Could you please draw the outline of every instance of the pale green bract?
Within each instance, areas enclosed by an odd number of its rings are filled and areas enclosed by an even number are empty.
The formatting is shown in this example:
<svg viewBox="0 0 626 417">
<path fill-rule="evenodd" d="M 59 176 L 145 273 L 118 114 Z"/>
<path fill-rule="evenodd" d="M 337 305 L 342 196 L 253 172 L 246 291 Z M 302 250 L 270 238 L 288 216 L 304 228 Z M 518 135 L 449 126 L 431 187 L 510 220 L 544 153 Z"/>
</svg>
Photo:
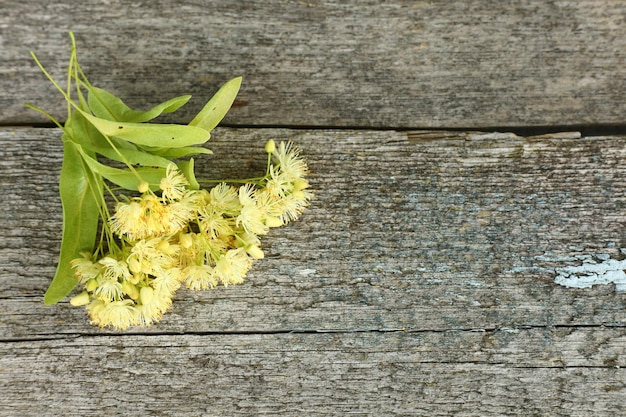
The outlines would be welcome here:
<svg viewBox="0 0 626 417">
<path fill-rule="evenodd" d="M 210 137 L 209 131 L 199 127 L 172 124 L 132 123 L 120 121 L 111 121 L 96 117 L 82 110 L 78 110 L 100 133 L 106 137 L 115 137 L 138 145 L 142 145 L 158 147 L 169 147 L 174 148 L 200 144 L 207 142 Z"/>
<path fill-rule="evenodd" d="M 226 114 L 232 105 L 239 90 L 242 82 L 242 77 L 238 77 L 229 81 L 221 87 L 218 91 L 198 114 L 188 125 L 201 127 L 209 131 L 216 127 Z"/>
<path fill-rule="evenodd" d="M 96 87 L 90 86 L 88 97 L 89 108 L 96 117 L 114 121 L 124 121 L 134 123 L 138 123 L 150 121 L 163 113 L 170 113 L 175 111 L 188 102 L 191 97 L 190 95 L 186 95 L 174 98 L 160 104 L 145 112 L 133 110 L 124 104 L 121 99 L 117 97 L 105 90 Z"/>
<path fill-rule="evenodd" d="M 56 273 L 44 297 L 44 303 L 49 305 L 58 302 L 71 292 L 77 283 L 70 266 L 70 261 L 76 257 L 80 252 L 89 252 L 93 250 L 96 237 L 99 215 L 99 202 L 97 198 L 98 194 L 102 195 L 102 182 L 95 177 L 89 178 L 89 172 L 85 171 L 74 143 L 65 140 L 64 147 L 64 159 L 61 172 L 59 187 L 63 210 L 63 228 L 61 249 Z"/>
<path fill-rule="evenodd" d="M 190 189 L 199 189 L 199 184 L 195 178 L 193 159 L 178 161 L 171 160 L 202 154 L 211 154 L 210 150 L 200 146 L 209 140 L 211 130 L 217 126 L 231 107 L 239 90 L 242 80 L 240 76 L 227 82 L 207 103 L 193 120 L 187 125 L 147 123 L 163 113 L 173 112 L 188 102 L 191 96 L 185 95 L 168 100 L 147 111 L 132 110 L 119 98 L 103 89 L 92 86 L 77 62 L 75 37 L 70 33 L 72 44 L 68 73 L 68 85 L 64 90 L 47 72 L 32 52 L 34 60 L 46 76 L 64 96 L 68 104 L 67 122 L 63 126 L 48 113 L 27 103 L 28 107 L 44 114 L 63 130 L 64 156 L 59 185 L 63 211 L 63 232 L 58 266 L 54 277 L 44 297 L 45 305 L 55 304 L 69 294 L 78 283 L 70 266 L 70 260 L 80 257 L 82 253 L 93 253 L 96 248 L 99 219 L 107 220 L 107 210 L 103 191 L 108 188 L 105 179 L 116 186 L 131 191 L 136 191 L 146 184 L 152 190 L 157 190 L 169 164 L 174 162 L 189 182 Z M 116 245 L 104 226 L 100 236 L 110 245 Z M 126 168 L 110 166 L 110 162 L 122 163 Z"/>
</svg>

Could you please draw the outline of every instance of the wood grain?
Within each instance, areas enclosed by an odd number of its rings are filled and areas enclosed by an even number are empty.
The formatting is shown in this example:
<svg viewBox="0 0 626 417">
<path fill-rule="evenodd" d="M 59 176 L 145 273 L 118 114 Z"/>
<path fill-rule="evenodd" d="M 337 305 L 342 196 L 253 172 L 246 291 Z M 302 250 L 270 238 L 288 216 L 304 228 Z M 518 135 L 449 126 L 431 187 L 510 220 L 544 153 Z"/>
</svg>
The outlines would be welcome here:
<svg viewBox="0 0 626 417">
<path fill-rule="evenodd" d="M 589 290 L 568 290 L 553 283 L 555 267 L 580 264 L 582 257 L 603 254 L 619 259 L 624 243 L 626 188 L 624 182 L 626 150 L 623 137 L 578 138 L 576 134 L 525 139 L 511 134 L 486 134 L 466 132 L 398 132 L 261 129 L 218 129 L 210 145 L 216 154 L 198 163 L 200 178 L 247 177 L 263 171 L 263 144 L 267 138 L 295 140 L 308 158 L 316 197 L 302 220 L 274 231 L 262 241 L 268 258 L 255 264 L 246 285 L 205 292 L 181 292 L 172 313 L 159 326 L 159 331 L 247 331 L 425 329 L 491 329 L 501 327 L 570 325 L 622 325 L 626 316 L 623 297 L 607 285 Z M 3 337 L 17 338 L 51 334 L 99 332 L 88 326 L 82 312 L 62 304 L 51 309 L 41 305 L 41 296 L 54 271 L 61 229 L 61 213 L 56 184 L 62 156 L 57 129 L 5 129 L 0 132 L 0 157 L 2 168 L 0 212 L 6 213 L 1 223 L 3 284 L 0 295 L 4 315 L 0 328 Z"/>
<path fill-rule="evenodd" d="M 76 31 L 81 62 L 94 84 L 117 93 L 134 106 L 144 108 L 171 97 L 190 93 L 196 97 L 175 119 L 187 122 L 223 81 L 243 74 L 243 89 L 226 122 L 238 126 L 435 127 L 481 128 L 495 126 L 624 125 L 626 83 L 626 0 L 558 1 L 531 0 L 498 2 L 472 0 L 454 3 L 401 1 L 319 2 L 251 1 L 235 5 L 228 1 L 167 1 L 137 2 L 128 0 L 72 2 L 68 1 L 4 0 L 0 17 L 0 92 L 0 124 L 43 122 L 43 118 L 23 107 L 24 100 L 63 112 L 62 97 L 48 84 L 30 58 L 28 52 L 33 49 L 53 74 L 63 80 L 69 50 L 68 30 Z"/>
<path fill-rule="evenodd" d="M 611 126 L 617 132 L 624 123 L 626 83 L 626 0 L 409 2 L 400 0 L 351 2 L 205 1 L 4 1 L 0 7 L 0 337 L 0 417 L 65 415 L 228 416 L 286 415 L 301 416 L 617 416 L 626 414 L 626 297 L 611 285 L 572 290 L 553 283 L 560 268 L 626 257 L 626 136 L 584 136 L 574 131 L 527 138 L 496 130 L 497 125 L 523 129 L 546 126 Z M 155 326 L 116 332 L 91 327 L 83 310 L 65 302 L 46 308 L 41 301 L 56 267 L 62 224 L 57 182 L 63 156 L 59 129 L 26 127 L 46 120 L 22 105 L 30 101 L 64 119 L 62 98 L 42 76 L 27 53 L 33 49 L 56 78 L 64 80 L 69 50 L 68 30 L 76 32 L 80 61 L 93 83 L 123 97 L 133 107 L 144 108 L 174 96 L 191 93 L 193 100 L 168 121 L 187 122 L 224 81 L 241 74 L 245 82 L 235 105 L 208 145 L 215 153 L 197 161 L 199 178 L 250 177 L 264 171 L 263 143 L 268 139 L 296 141 L 308 159 L 315 199 L 299 221 L 273 231 L 262 240 L 266 259 L 256 262 L 244 284 L 200 292 L 179 290 L 172 310 Z"/>
<path fill-rule="evenodd" d="M 54 272 L 61 232 L 61 210 L 56 188 L 62 153 L 58 129 L 0 129 L 0 236 L 0 416 L 107 415 L 242 415 L 480 416 L 491 415 L 616 416 L 626 410 L 625 299 L 609 285 L 586 290 L 567 289 L 553 283 L 556 267 L 580 264 L 585 257 L 603 254 L 619 259 L 624 242 L 626 193 L 624 137 L 581 137 L 576 132 L 525 138 L 508 133 L 217 128 L 209 145 L 216 153 L 197 164 L 200 177 L 248 177 L 264 169 L 262 146 L 267 138 L 296 141 L 308 159 L 316 198 L 301 220 L 274 231 L 263 240 L 267 258 L 256 263 L 245 284 L 201 292 L 179 291 L 174 307 L 158 325 L 117 333 L 91 327 L 82 309 L 63 304 L 43 307 L 42 295 Z"/>
<path fill-rule="evenodd" d="M 39 416 L 130 415 L 169 416 L 196 415 L 216 416 L 231 415 L 310 415 L 403 416 L 407 415 L 462 416 L 506 415 L 511 416 L 545 415 L 558 416 L 621 415 L 625 410 L 623 357 L 624 331 L 615 329 L 528 329 L 491 332 L 390 332 L 285 334 L 187 335 L 93 337 L 86 336 L 56 340 L 2 343 L 0 359 L 0 416 Z M 592 342 L 597 348 L 589 351 Z"/>
</svg>

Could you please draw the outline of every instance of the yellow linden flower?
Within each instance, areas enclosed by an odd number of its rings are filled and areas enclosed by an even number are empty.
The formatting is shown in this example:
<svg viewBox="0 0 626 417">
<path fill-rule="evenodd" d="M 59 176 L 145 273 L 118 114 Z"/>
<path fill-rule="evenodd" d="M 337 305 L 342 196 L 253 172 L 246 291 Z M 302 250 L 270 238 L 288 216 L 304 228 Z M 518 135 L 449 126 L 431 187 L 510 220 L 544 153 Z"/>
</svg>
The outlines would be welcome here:
<svg viewBox="0 0 626 417">
<path fill-rule="evenodd" d="M 250 233 L 244 231 L 244 232 L 237 235 L 237 242 L 239 243 L 238 247 L 244 247 L 252 245 L 260 246 L 261 242 L 257 235 Z"/>
<path fill-rule="evenodd" d="M 277 196 L 271 192 L 265 187 L 255 192 L 257 206 L 262 213 L 266 224 L 269 227 L 277 227 L 275 222 L 272 221 L 273 218 L 280 218 L 284 212 L 281 208 L 281 201 L 285 196 Z M 279 219 L 278 227 L 284 223 Z"/>
<path fill-rule="evenodd" d="M 200 234 L 191 233 L 179 234 L 180 244 L 180 249 L 178 259 L 178 267 L 183 268 L 198 263 L 198 260 L 202 261 L 204 258 L 207 244 Z"/>
<path fill-rule="evenodd" d="M 243 248 L 230 249 L 224 256 L 217 260 L 214 270 L 215 276 L 226 286 L 230 284 L 237 284 L 243 282 L 244 277 L 250 269 L 252 262 Z"/>
<path fill-rule="evenodd" d="M 238 196 L 241 206 L 251 205 L 256 204 L 255 199 L 255 186 L 252 184 L 246 184 L 239 187 L 238 192 Z"/>
<path fill-rule="evenodd" d="M 89 304 L 90 300 L 90 296 L 88 292 L 85 291 L 75 296 L 70 299 L 70 304 L 73 306 L 81 306 Z"/>
<path fill-rule="evenodd" d="M 162 191 L 162 197 L 164 201 L 171 201 L 180 200 L 184 195 L 186 191 L 186 187 L 189 183 L 183 174 L 178 169 L 175 164 L 171 163 L 166 169 L 166 176 L 161 179 L 159 187 Z"/>
<path fill-rule="evenodd" d="M 217 207 L 212 204 L 207 204 L 198 210 L 200 228 L 208 237 L 215 238 L 221 235 L 230 235 L 234 234 L 232 220 L 223 216 L 223 212 L 217 210 Z"/>
<path fill-rule="evenodd" d="M 124 281 L 122 284 L 122 289 L 123 293 L 127 295 L 129 297 L 134 300 L 137 300 L 139 296 L 139 288 L 134 284 L 128 281 Z"/>
<path fill-rule="evenodd" d="M 149 183 L 145 181 L 141 181 L 138 186 L 137 189 L 141 194 L 148 192 L 150 188 L 150 184 Z"/>
<path fill-rule="evenodd" d="M 235 246 L 235 235 L 227 236 L 222 235 L 216 238 L 203 239 L 204 247 L 204 252 L 201 253 L 200 257 L 196 259 L 196 263 L 204 262 L 210 265 L 215 265 L 218 259 L 224 255 L 228 250 Z"/>
<path fill-rule="evenodd" d="M 275 168 L 272 164 L 269 171 L 269 178 L 266 182 L 264 189 L 268 192 L 273 196 L 277 198 L 282 198 L 293 190 L 293 178 L 289 177 L 279 169 Z"/>
<path fill-rule="evenodd" d="M 167 295 L 171 297 L 175 292 L 181 285 L 181 283 L 184 279 L 183 275 L 178 267 L 174 267 L 176 268 L 171 268 L 161 271 L 155 278 L 151 280 L 150 285 L 154 288 L 157 293 Z"/>
<path fill-rule="evenodd" d="M 190 221 L 195 218 L 199 203 L 200 197 L 193 191 L 189 191 L 178 201 L 173 202 L 168 205 L 169 212 L 168 216 L 165 220 L 172 223 L 166 225 L 164 232 L 169 235 L 174 234 L 182 230 L 188 223 Z"/>
<path fill-rule="evenodd" d="M 245 247 L 246 252 L 255 259 L 263 259 L 264 257 L 264 253 L 260 248 L 259 246 L 255 245 L 249 245 Z"/>
<path fill-rule="evenodd" d="M 136 285 L 140 283 L 138 282 L 144 281 L 146 277 L 146 275 L 141 272 L 137 272 L 132 274 L 131 278 L 126 281 L 126 282 L 130 282 L 131 284 Z"/>
<path fill-rule="evenodd" d="M 304 210 L 309 204 L 310 199 L 312 195 L 309 191 L 304 190 L 302 191 L 296 191 L 287 196 L 280 201 L 280 207 L 283 212 L 282 218 L 285 223 L 288 223 L 289 221 L 296 220 Z"/>
<path fill-rule="evenodd" d="M 109 301 L 120 300 L 124 295 L 122 284 L 116 280 L 103 278 L 98 281 L 98 287 L 94 290 L 94 294 L 101 300 L 105 301 Z"/>
<path fill-rule="evenodd" d="M 185 276 L 185 283 L 188 288 L 194 290 L 206 289 L 214 287 L 219 283 L 214 274 L 214 269 L 208 265 L 202 264 L 204 265 L 190 265 L 183 270 L 183 276 Z"/>
<path fill-rule="evenodd" d="M 135 242 L 133 242 L 130 250 L 130 254 L 126 260 L 129 266 L 130 271 L 135 274 L 139 273 L 150 274 L 153 268 L 152 261 L 159 259 L 159 254 L 154 243 L 160 239 L 142 239 Z"/>
<path fill-rule="evenodd" d="M 128 264 L 124 261 L 118 260 L 108 256 L 103 258 L 98 262 L 104 266 L 102 274 L 106 281 L 107 280 L 117 281 L 119 279 L 124 280 L 128 280 L 131 276 L 130 269 L 129 271 Z"/>
<path fill-rule="evenodd" d="M 291 142 L 280 142 L 273 155 L 278 164 L 281 173 L 287 177 L 291 181 L 304 176 L 308 170 L 306 163 L 299 155 L 299 149 Z"/>
<path fill-rule="evenodd" d="M 143 287 L 140 292 L 139 303 L 136 307 L 139 314 L 139 321 L 141 325 L 148 326 L 154 322 L 158 322 L 162 317 L 162 316 L 172 305 L 171 295 L 159 292 L 150 287 Z"/>
<path fill-rule="evenodd" d="M 265 223 L 265 217 L 262 212 L 255 204 L 251 204 L 243 207 L 240 214 L 237 218 L 236 224 L 239 226 L 240 224 L 247 232 L 260 235 L 264 235 L 268 233 L 269 229 Z"/>
<path fill-rule="evenodd" d="M 262 235 L 267 233 L 269 229 L 265 224 L 264 220 L 266 216 L 264 214 L 257 205 L 254 186 L 250 184 L 247 184 L 239 188 L 239 199 L 242 206 L 236 222 L 237 226 L 241 225 L 247 232 Z"/>
<path fill-rule="evenodd" d="M 130 203 L 122 202 L 116 204 L 115 213 L 110 220 L 110 226 L 112 231 L 120 236 L 125 235 L 132 239 L 145 237 L 146 233 L 143 229 L 145 207 L 144 209 L 143 199 L 134 199 Z"/>
<path fill-rule="evenodd" d="M 217 212 L 221 212 L 229 216 L 235 216 L 241 208 L 241 203 L 240 203 L 236 188 L 224 183 L 221 183 L 211 189 L 209 195 L 211 204 Z"/>
<path fill-rule="evenodd" d="M 93 309 L 89 312 L 92 314 L 92 322 L 101 327 L 111 326 L 115 329 L 124 330 L 130 326 L 138 324 L 139 314 L 132 300 L 127 299 L 118 301 L 105 302 L 102 308 Z"/>
<path fill-rule="evenodd" d="M 98 299 L 94 299 L 86 308 L 92 324 L 100 326 L 100 313 L 105 307 L 105 302 Z"/>
<path fill-rule="evenodd" d="M 174 234 L 184 229 L 195 214 L 197 199 L 190 193 L 184 196 L 182 200 L 166 204 L 160 201 L 156 196 L 148 194 L 134 199 L 129 203 L 120 203 L 116 206 L 115 213 L 110 220 L 110 226 L 112 231 L 120 236 L 125 236 L 132 240 L 137 240 Z"/>
<path fill-rule="evenodd" d="M 178 253 L 179 249 L 179 246 L 175 244 L 171 244 L 169 240 L 165 239 L 160 239 L 160 241 L 157 246 L 156 248 L 161 252 L 166 255 L 170 256 L 174 256 Z"/>
<path fill-rule="evenodd" d="M 296 191 L 300 191 L 305 189 L 309 187 L 309 184 L 307 180 L 303 178 L 299 178 L 293 181 L 293 190 Z"/>
<path fill-rule="evenodd" d="M 85 291 L 73 297 L 69 302 L 73 305 L 85 305 L 92 323 L 99 326 L 123 330 L 134 325 L 148 326 L 159 321 L 172 304 L 175 293 L 183 283 L 191 290 L 209 289 L 221 284 L 225 286 L 242 283 L 254 260 L 264 258 L 259 235 L 266 235 L 270 228 L 279 226 L 297 218 L 308 205 L 313 194 L 308 190 L 309 184 L 304 177 L 308 167 L 293 144 L 268 142 L 267 149 L 277 163 L 268 167 L 267 175 L 261 179 L 261 183 L 248 183 L 238 188 L 222 183 L 209 190 L 187 190 L 188 182 L 174 164 L 170 165 L 160 183 L 161 197 L 157 197 L 149 190 L 127 202 L 119 203 L 108 223 L 112 232 L 120 237 L 122 260 L 119 254 L 106 255 L 96 262 L 88 252 L 70 262 L 76 276 L 85 287 Z"/>
<path fill-rule="evenodd" d="M 146 195 L 141 198 L 136 198 L 129 203 L 120 202 L 116 207 L 115 213 L 110 220 L 111 230 L 120 236 L 126 236 L 132 240 L 138 239 L 142 239 L 158 235 L 162 228 L 161 223 L 167 209 L 154 195 Z"/>
<path fill-rule="evenodd" d="M 131 244 L 130 254 L 127 259 L 128 264 L 132 272 L 136 273 L 141 272 L 145 274 L 156 275 L 158 271 L 172 267 L 174 263 L 177 246 L 169 244 L 166 239 L 160 238 L 154 238 L 150 239 L 142 239 Z M 168 253 L 159 249 L 166 249 Z"/>
<path fill-rule="evenodd" d="M 274 152 L 275 152 L 276 148 L 275 141 L 271 139 L 267 141 L 264 147 L 266 153 L 271 154 Z"/>
<path fill-rule="evenodd" d="M 170 206 L 162 203 L 156 196 L 151 195 L 147 195 L 142 199 L 143 203 L 142 205 L 143 211 L 142 222 L 135 225 L 129 225 L 132 231 L 133 226 L 138 230 L 135 234 L 137 239 L 153 237 L 157 237 L 165 233 L 166 228 L 170 229 L 170 222 L 175 221 L 176 217 L 172 215 Z M 183 229 L 184 222 L 178 220 L 174 227 Z M 133 232 L 127 234 L 131 237 Z"/>
<path fill-rule="evenodd" d="M 85 289 L 89 292 L 93 292 L 98 286 L 98 280 L 95 278 L 91 278 L 93 279 L 88 280 L 86 284 L 85 285 Z"/>
<path fill-rule="evenodd" d="M 266 226 L 271 227 L 269 228 L 275 227 L 279 227 L 283 225 L 284 225 L 284 220 L 283 222 L 282 217 L 278 216 L 274 217 L 275 216 L 268 216 L 270 217 L 266 217 L 265 222 Z"/>
<path fill-rule="evenodd" d="M 251 257 L 255 259 L 264 259 L 264 253 L 260 247 L 261 243 L 259 238 L 255 235 L 250 233 L 245 232 L 237 236 L 238 246 L 244 248 Z"/>
<path fill-rule="evenodd" d="M 192 247 L 193 243 L 193 238 L 191 234 L 185 233 L 181 233 L 179 236 L 179 246 L 184 249 L 188 249 Z"/>
<path fill-rule="evenodd" d="M 73 259 L 70 263 L 70 265 L 74 270 L 74 275 L 78 278 L 80 283 L 85 283 L 91 279 L 95 278 L 101 273 L 103 268 L 101 264 L 93 261 L 90 253 L 82 252 L 80 258 Z"/>
</svg>

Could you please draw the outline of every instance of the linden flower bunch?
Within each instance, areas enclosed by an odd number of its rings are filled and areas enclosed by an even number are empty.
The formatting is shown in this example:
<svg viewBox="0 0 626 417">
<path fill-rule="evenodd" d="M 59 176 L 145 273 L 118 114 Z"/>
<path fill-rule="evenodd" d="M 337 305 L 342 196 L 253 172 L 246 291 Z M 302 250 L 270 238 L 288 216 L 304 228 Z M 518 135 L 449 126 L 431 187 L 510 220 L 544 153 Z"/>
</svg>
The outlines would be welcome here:
<svg viewBox="0 0 626 417">
<path fill-rule="evenodd" d="M 47 112 L 30 104 L 26 106 L 45 115 L 61 129 L 64 153 L 59 185 L 63 211 L 63 234 L 57 271 L 44 297 L 44 304 L 55 304 L 71 293 L 78 284 L 82 291 L 69 300 L 72 305 L 85 306 L 93 325 L 123 330 L 134 325 L 145 326 L 158 322 L 171 305 L 176 291 L 183 285 L 192 290 L 198 290 L 241 283 L 255 259 L 264 258 L 259 238 L 271 230 L 298 218 L 312 197 L 306 177 L 308 168 L 298 149 L 292 142 L 275 143 L 272 139 L 266 143 L 267 163 L 265 175 L 247 180 L 196 180 L 192 156 L 213 153 L 203 145 L 232 105 L 241 84 L 241 77 L 230 80 L 220 88 L 188 125 L 148 123 L 161 114 L 176 111 L 191 98 L 187 95 L 170 99 L 146 111 L 133 110 L 110 92 L 91 85 L 78 63 L 74 35 L 70 33 L 72 45 L 66 88 L 61 87 L 44 68 L 32 52 L 34 60 L 45 75 L 65 98 L 68 108 L 67 120 L 63 125 Z M 111 213 L 105 194 L 116 203 Z M 200 183 L 216 184 L 212 189 L 201 189 Z M 120 190 L 132 191 L 131 196 L 124 195 Z"/>
<path fill-rule="evenodd" d="M 267 234 L 270 228 L 280 226 L 298 218 L 309 202 L 311 196 L 305 176 L 308 168 L 293 143 L 281 142 L 277 147 L 271 139 L 265 147 L 274 162 L 268 165 L 268 175 L 260 180 L 258 184 L 248 183 L 237 187 L 222 182 L 210 190 L 192 190 L 186 178 L 173 164 L 168 167 L 166 175 L 160 182 L 161 196 L 148 190 L 138 197 L 117 203 L 114 214 L 109 220 L 109 226 L 119 240 L 120 246 L 97 260 L 88 252 L 70 262 L 84 291 L 70 300 L 72 305 L 86 305 L 92 323 L 102 327 L 107 326 L 123 330 L 132 325 L 149 325 L 160 320 L 164 312 L 171 308 L 173 295 L 182 284 L 193 290 L 209 289 L 221 284 L 225 286 L 242 282 L 253 261 L 265 257 L 260 245 L 259 236 Z"/>
</svg>

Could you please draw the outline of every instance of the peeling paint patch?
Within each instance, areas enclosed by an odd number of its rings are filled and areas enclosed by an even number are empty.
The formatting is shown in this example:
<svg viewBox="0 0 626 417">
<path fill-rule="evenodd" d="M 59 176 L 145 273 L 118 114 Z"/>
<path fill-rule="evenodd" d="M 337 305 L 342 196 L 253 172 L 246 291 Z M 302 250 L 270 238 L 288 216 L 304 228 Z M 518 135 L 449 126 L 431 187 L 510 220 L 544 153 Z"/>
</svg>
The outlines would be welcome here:
<svg viewBox="0 0 626 417">
<path fill-rule="evenodd" d="M 579 266 L 571 266 L 560 268 L 556 268 L 557 275 L 555 279 L 555 283 L 571 288 L 590 288 L 594 285 L 608 284 L 614 283 L 618 292 L 626 292 L 626 259 L 622 260 L 611 259 L 607 257 L 598 257 L 601 262 L 590 260 L 584 262 Z M 623 254 L 626 250 L 622 249 Z"/>
</svg>

